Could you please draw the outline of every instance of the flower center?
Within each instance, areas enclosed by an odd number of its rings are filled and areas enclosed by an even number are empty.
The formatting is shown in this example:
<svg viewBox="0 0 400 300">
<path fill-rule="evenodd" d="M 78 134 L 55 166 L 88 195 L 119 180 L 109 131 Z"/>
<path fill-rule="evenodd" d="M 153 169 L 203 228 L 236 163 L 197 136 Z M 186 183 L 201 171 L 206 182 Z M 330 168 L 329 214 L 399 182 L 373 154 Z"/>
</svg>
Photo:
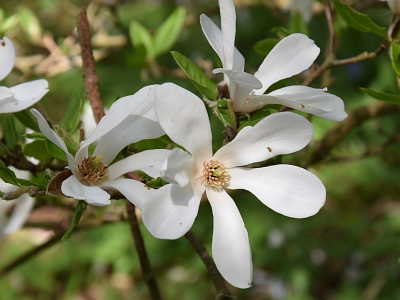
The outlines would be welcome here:
<svg viewBox="0 0 400 300">
<path fill-rule="evenodd" d="M 103 165 L 105 164 L 101 161 L 101 156 L 93 156 L 91 157 L 85 158 L 79 166 L 78 164 L 78 168 L 82 177 L 82 179 L 90 185 L 97 185 L 102 182 L 108 179 L 107 172 L 108 166 Z"/>
<path fill-rule="evenodd" d="M 229 183 L 229 173 L 224 164 L 218 161 L 212 160 L 208 161 L 210 162 L 204 162 L 203 165 L 204 166 L 203 173 L 203 177 L 202 177 L 206 184 L 212 187 L 216 188 L 220 188 L 224 185 Z"/>
</svg>

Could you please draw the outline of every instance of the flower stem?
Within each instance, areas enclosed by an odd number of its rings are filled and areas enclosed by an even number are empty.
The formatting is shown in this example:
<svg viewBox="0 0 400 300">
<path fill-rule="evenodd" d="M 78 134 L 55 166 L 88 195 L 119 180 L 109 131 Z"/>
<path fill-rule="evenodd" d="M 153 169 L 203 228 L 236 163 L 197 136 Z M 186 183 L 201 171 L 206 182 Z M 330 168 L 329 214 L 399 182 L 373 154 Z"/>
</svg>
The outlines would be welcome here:
<svg viewBox="0 0 400 300">
<path fill-rule="evenodd" d="M 208 253 L 206 249 L 198 237 L 194 233 L 194 232 L 190 230 L 184 235 L 187 239 L 192 245 L 202 260 L 206 267 L 218 293 L 218 295 L 216 299 L 220 300 L 229 299 L 236 299 L 230 293 L 226 286 L 224 281 L 217 268 L 214 262 Z"/>
<path fill-rule="evenodd" d="M 126 205 L 129 223 L 134 240 L 136 251 L 138 254 L 141 267 L 142 271 L 143 278 L 148 287 L 150 293 L 151 299 L 155 300 L 162 299 L 158 289 L 154 274 L 151 267 L 145 248 L 144 243 L 139 227 L 137 219 L 135 212 L 135 206 L 128 201 L 126 201 Z"/>
</svg>

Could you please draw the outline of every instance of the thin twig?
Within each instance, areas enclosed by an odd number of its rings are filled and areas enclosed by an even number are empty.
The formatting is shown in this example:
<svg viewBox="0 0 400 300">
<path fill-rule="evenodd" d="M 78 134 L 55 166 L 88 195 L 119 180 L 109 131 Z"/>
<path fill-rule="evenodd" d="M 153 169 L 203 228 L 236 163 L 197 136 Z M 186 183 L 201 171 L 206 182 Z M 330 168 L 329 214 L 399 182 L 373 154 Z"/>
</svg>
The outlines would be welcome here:
<svg viewBox="0 0 400 300">
<path fill-rule="evenodd" d="M 135 206 L 126 200 L 126 207 L 128 215 L 128 218 L 131 230 L 134 240 L 136 251 L 138 254 L 141 267 L 142 271 L 143 278 L 148 287 L 151 297 L 154 300 L 158 299 L 162 299 L 158 289 L 154 274 L 150 265 L 148 257 L 145 248 L 144 243 L 139 227 L 137 219 L 135 212 Z"/>
<path fill-rule="evenodd" d="M 213 282 L 216 289 L 219 294 L 217 297 L 219 299 L 235 299 L 230 293 L 226 286 L 224 281 L 217 268 L 214 262 L 208 253 L 204 246 L 199 239 L 193 232 L 194 231 L 189 230 L 185 235 L 185 236 L 195 249 L 205 265 Z"/>
<path fill-rule="evenodd" d="M 104 115 L 104 112 L 102 104 L 98 87 L 99 79 L 95 69 L 95 62 L 90 41 L 90 30 L 85 7 L 83 7 L 77 16 L 77 26 L 78 32 L 81 48 L 81 53 L 83 64 L 83 69 L 84 83 L 88 98 L 89 98 L 96 121 L 98 123 Z"/>
<path fill-rule="evenodd" d="M 335 30 L 333 24 L 332 13 L 331 0 L 325 0 L 325 12 L 329 30 L 329 49 L 328 47 L 329 53 L 334 53 L 335 48 Z"/>
</svg>

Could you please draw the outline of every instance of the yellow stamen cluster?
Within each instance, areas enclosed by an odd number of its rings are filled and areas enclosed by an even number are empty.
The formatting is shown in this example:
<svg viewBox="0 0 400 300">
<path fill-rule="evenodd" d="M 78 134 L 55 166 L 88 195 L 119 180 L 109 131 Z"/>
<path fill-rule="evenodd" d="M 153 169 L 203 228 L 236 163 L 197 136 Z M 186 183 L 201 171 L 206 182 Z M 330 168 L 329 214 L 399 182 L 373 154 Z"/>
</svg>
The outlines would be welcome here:
<svg viewBox="0 0 400 300">
<path fill-rule="evenodd" d="M 207 185 L 208 185 L 215 188 L 220 188 L 224 185 L 229 183 L 229 173 L 224 164 L 218 161 L 212 160 L 208 161 L 210 162 L 204 162 L 203 165 L 204 166 L 203 173 L 203 179 Z"/>
<path fill-rule="evenodd" d="M 107 172 L 107 170 L 108 166 L 105 166 L 103 162 L 101 160 L 101 156 L 92 156 L 94 157 L 90 157 L 83 159 L 82 163 L 78 166 L 78 168 L 82 177 L 82 179 L 90 185 L 97 185 L 102 182 L 108 179 Z"/>
</svg>

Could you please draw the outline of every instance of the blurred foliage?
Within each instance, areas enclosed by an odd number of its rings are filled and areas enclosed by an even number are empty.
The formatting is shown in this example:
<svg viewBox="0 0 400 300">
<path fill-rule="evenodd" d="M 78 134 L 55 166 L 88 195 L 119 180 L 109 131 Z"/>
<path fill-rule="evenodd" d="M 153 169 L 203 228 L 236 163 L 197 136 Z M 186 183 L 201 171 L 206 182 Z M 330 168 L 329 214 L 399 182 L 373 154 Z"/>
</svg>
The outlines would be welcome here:
<svg viewBox="0 0 400 300">
<path fill-rule="evenodd" d="M 246 290 L 230 289 L 240 299 L 288 299 L 292 300 L 325 299 L 400 299 L 400 267 L 398 263 L 400 244 L 400 119 L 398 113 L 369 120 L 351 131 L 323 162 L 310 166 L 310 170 L 319 176 L 327 188 L 327 203 L 317 215 L 302 221 L 288 218 L 271 211 L 248 192 L 237 192 L 234 197 L 248 230 L 253 254 L 254 273 L 253 286 Z M 220 63 L 200 30 L 199 15 L 204 12 L 214 20 L 220 18 L 217 0 L 190 1 L 66 0 L 2 0 L 0 4 L 0 32 L 14 41 L 18 56 L 15 69 L 1 84 L 9 86 L 35 78 L 47 78 L 51 90 L 38 105 L 54 123 L 58 123 L 73 139 L 78 140 L 76 130 L 80 126 L 79 113 L 83 110 L 85 99 L 79 60 L 79 49 L 74 18 L 81 7 L 87 5 L 100 81 L 100 90 L 105 107 L 120 97 L 134 93 L 146 85 L 174 82 L 200 96 L 223 78 L 210 73 Z M 0 299 L 150 299 L 143 279 L 127 222 L 122 201 L 113 201 L 112 206 L 101 208 L 88 207 L 83 216 L 83 225 L 64 242 L 60 242 L 31 259 L 0 279 Z M 236 46 L 246 59 L 246 69 L 252 74 L 279 38 L 294 32 L 307 33 L 322 50 L 316 62 L 322 64 L 327 48 L 329 35 L 322 2 L 317 0 L 314 17 L 307 24 L 298 13 L 291 16 L 269 1 L 237 1 L 237 25 Z M 165 299 L 214 299 L 216 293 L 202 262 L 184 238 L 173 241 L 155 239 L 141 226 L 151 263 L 155 271 L 161 292 Z M 348 111 L 380 100 L 399 99 L 399 89 L 388 51 L 373 59 L 333 68 L 313 83 L 314 88 L 329 86 L 329 91 L 343 99 Z M 382 28 L 390 26 L 391 13 L 384 2 L 370 1 L 372 5 L 363 7 L 363 1 L 344 1 L 356 9 L 362 7 L 362 15 L 353 15 L 340 1 L 334 0 L 335 8 L 343 10 L 333 17 L 337 35 L 337 58 L 347 58 L 377 49 L 386 34 Z M 0 241 L 0 269 L 21 255 L 43 243 L 53 233 L 65 232 L 76 203 L 47 196 L 39 198 L 25 229 Z M 1 115 L 2 132 L 6 147 L 11 150 L 21 140 L 26 125 L 36 131 L 28 114 Z M 35 141 L 24 147 L 23 153 L 50 164 L 51 156 L 65 162 L 64 154 L 34 132 Z M 212 213 L 208 203 L 203 202 L 193 229 L 210 251 L 212 235 Z M 196 66 L 186 72 L 190 79 L 178 68 L 187 58 L 199 66 L 212 81 L 199 86 L 190 83 L 198 75 Z M 322 139 L 335 122 L 313 117 L 316 141 Z M 216 150 L 221 145 L 223 128 L 214 115 L 210 113 Z M 301 74 L 273 86 L 300 84 L 305 76 Z M 154 141 L 142 141 L 128 150 L 141 151 L 154 145 Z M 361 31 L 349 19 L 367 18 L 368 27 Z M 101 216 L 103 220 L 101 226 L 84 220 Z M 171 143 L 167 137 L 157 142 L 164 147 Z M 44 183 L 42 171 L 33 181 Z M 53 206 L 59 208 L 53 216 L 47 210 Z M 398 44 L 391 50 L 399 55 Z M 290 156 L 282 160 L 292 162 L 294 158 Z M 157 33 L 172 32 L 171 36 Z M 270 110 L 261 111 L 264 117 Z"/>
</svg>

